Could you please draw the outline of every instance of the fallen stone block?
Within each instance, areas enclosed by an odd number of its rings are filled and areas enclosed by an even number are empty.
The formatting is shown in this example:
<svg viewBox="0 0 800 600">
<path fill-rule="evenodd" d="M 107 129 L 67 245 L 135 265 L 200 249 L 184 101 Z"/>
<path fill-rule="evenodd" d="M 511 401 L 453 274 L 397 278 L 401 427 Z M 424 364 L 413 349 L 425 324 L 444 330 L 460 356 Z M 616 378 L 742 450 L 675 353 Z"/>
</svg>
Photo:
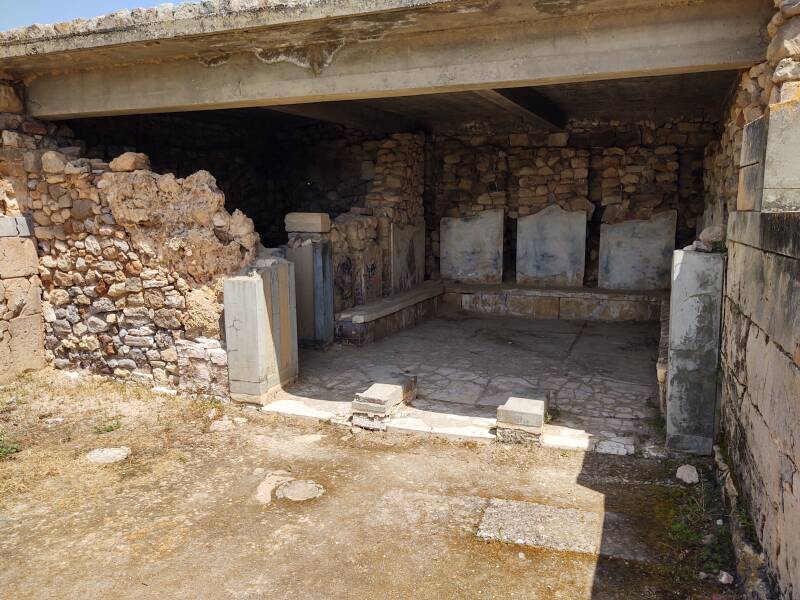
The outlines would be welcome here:
<svg viewBox="0 0 800 600">
<path fill-rule="evenodd" d="M 506 403 L 497 408 L 497 414 L 496 437 L 500 443 L 538 443 L 545 422 L 548 403 L 548 396 L 547 392 L 542 392 L 531 398 L 509 397 Z"/>
</svg>

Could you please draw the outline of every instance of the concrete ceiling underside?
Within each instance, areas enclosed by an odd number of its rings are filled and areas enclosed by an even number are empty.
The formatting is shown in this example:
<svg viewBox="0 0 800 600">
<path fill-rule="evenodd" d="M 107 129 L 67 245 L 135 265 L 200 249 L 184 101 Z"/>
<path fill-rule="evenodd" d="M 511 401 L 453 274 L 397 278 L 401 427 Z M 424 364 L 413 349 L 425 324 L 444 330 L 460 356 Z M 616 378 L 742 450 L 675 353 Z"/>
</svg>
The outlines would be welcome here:
<svg viewBox="0 0 800 600">
<path fill-rule="evenodd" d="M 715 72 L 573 83 L 508 90 L 487 90 L 471 92 L 459 92 L 336 102 L 300 104 L 259 109 L 303 118 L 334 123 L 360 129 L 395 131 L 422 129 L 433 131 L 452 128 L 476 122 L 507 124 L 528 124 L 535 128 L 559 130 L 568 119 L 635 121 L 680 118 L 718 118 L 739 75 L 738 71 Z"/>
</svg>

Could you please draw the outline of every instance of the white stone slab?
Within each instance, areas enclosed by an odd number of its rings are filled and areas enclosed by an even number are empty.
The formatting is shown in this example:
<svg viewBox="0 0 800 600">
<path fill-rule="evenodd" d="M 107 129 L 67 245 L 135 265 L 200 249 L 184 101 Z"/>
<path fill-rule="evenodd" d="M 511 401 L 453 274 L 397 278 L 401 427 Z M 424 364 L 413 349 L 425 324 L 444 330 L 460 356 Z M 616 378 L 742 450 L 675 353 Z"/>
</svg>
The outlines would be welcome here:
<svg viewBox="0 0 800 600">
<path fill-rule="evenodd" d="M 441 219 L 440 244 L 441 253 L 440 262 L 440 270 L 443 278 L 468 283 L 498 284 L 502 282 L 503 264 L 503 236 L 504 210 L 489 210 L 472 217 L 458 218 L 445 218 Z"/>
<path fill-rule="evenodd" d="M 675 246 L 677 212 L 673 210 L 656 214 L 648 221 L 630 221 L 612 225 L 603 224 L 601 228 L 599 272 L 599 287 L 603 289 L 622 289 L 645 290 L 667 289 L 670 285 L 670 271 L 672 256 Z"/>
<path fill-rule="evenodd" d="M 391 264 L 392 292 L 396 293 L 413 288 L 424 281 L 425 263 L 425 225 L 403 225 L 391 224 Z"/>
<path fill-rule="evenodd" d="M 583 285 L 585 262 L 586 240 L 586 213 L 582 211 L 569 212 L 554 204 L 535 214 L 519 218 L 517 224 L 517 240 L 516 277 L 519 284 L 540 286 L 563 287 L 579 287 Z"/>
</svg>

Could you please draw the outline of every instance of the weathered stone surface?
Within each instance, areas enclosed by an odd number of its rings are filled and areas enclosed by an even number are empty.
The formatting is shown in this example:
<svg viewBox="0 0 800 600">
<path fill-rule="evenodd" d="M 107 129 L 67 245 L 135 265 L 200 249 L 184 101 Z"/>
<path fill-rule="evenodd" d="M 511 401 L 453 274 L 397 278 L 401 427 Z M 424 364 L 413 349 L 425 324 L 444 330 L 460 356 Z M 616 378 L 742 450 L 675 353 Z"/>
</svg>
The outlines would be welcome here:
<svg viewBox="0 0 800 600">
<path fill-rule="evenodd" d="M 778 64 L 781 59 L 795 57 L 800 55 L 800 20 L 796 19 L 790 19 L 780 26 L 768 47 L 767 56 L 770 63 L 774 64 Z"/>
<path fill-rule="evenodd" d="M 366 413 L 371 415 L 386 416 L 392 412 L 400 404 L 412 401 L 416 395 L 416 377 L 399 374 L 398 375 L 386 378 L 385 381 L 373 384 L 365 391 L 356 394 L 352 404 L 352 412 Z"/>
<path fill-rule="evenodd" d="M 478 538 L 562 551 L 648 562 L 656 560 L 657 554 L 640 539 L 630 533 L 638 529 L 630 516 L 609 512 L 603 514 L 568 508 L 561 508 L 535 503 L 501 499 L 491 499 L 481 519 L 477 532 Z"/>
<path fill-rule="evenodd" d="M 535 214 L 517 219 L 517 232 L 516 278 L 519 284 L 539 286 L 572 287 L 581 287 L 583 283 L 586 248 L 586 213 L 581 211 L 567 212 L 555 204 Z"/>
<path fill-rule="evenodd" d="M 503 232 L 504 210 L 491 210 L 472 217 L 458 218 L 444 218 L 441 222 L 441 270 L 442 278 L 469 283 L 478 283 L 494 284 L 502 282 L 503 262 L 502 252 L 503 246 Z"/>
<path fill-rule="evenodd" d="M 130 172 L 138 170 L 150 170 L 150 162 L 147 155 L 140 153 L 126 152 L 112 160 L 109 165 L 112 171 L 117 172 Z"/>
<path fill-rule="evenodd" d="M 411 288 L 423 282 L 425 274 L 425 225 L 407 225 L 391 224 L 391 259 L 392 293 L 397 293 Z"/>
<path fill-rule="evenodd" d="M 5 113 L 22 114 L 24 111 L 24 105 L 18 93 L 11 85 L 4 83 L 0 83 L 0 113 Z"/>
<path fill-rule="evenodd" d="M 619 289 L 646 290 L 665 289 L 669 287 L 671 257 L 675 246 L 676 221 L 677 215 L 675 211 L 668 211 L 654 215 L 649 221 L 626 222 L 614 225 L 602 224 L 600 244 L 599 287 L 605 289 Z"/>
<path fill-rule="evenodd" d="M 505 403 L 497 408 L 497 422 L 506 426 L 521 426 L 525 428 L 529 428 L 532 433 L 540 433 L 545 421 L 548 405 L 548 394 L 543 392 L 539 397 L 533 398 L 510 397 Z"/>
<path fill-rule="evenodd" d="M 327 233 L 331 228 L 331 223 L 330 216 L 326 213 L 302 213 L 295 212 L 289 213 L 285 216 L 285 226 L 287 232 Z"/>
<path fill-rule="evenodd" d="M 131 453 L 131 449 L 128 447 L 122 446 L 124 447 L 104 448 L 100 448 L 90 451 L 86 456 L 87 460 L 93 464 L 104 465 L 123 461 L 129 457 Z"/>
<path fill-rule="evenodd" d="M 42 154 L 41 159 L 42 170 L 46 173 L 53 174 L 63 173 L 67 163 L 67 159 L 62 153 L 54 151 L 48 151 Z"/>
<path fill-rule="evenodd" d="M 720 321 L 725 262 L 723 254 L 679 250 L 674 253 L 671 294 L 667 396 L 667 446 L 680 450 L 702 454 L 710 454 L 713 446 L 719 358 Z"/>
<path fill-rule="evenodd" d="M 255 258 L 258 242 L 252 221 L 237 210 L 231 216 L 224 208 L 224 196 L 209 173 L 201 171 L 179 181 L 170 176 L 159 176 L 148 171 L 137 171 L 133 173 L 105 173 L 98 182 L 101 196 L 107 200 L 117 223 L 129 232 L 134 248 L 143 253 L 157 257 L 159 263 L 165 268 L 179 273 L 196 283 L 206 283 L 221 275 L 236 272 Z M 154 287 L 155 279 L 149 286 Z"/>
<path fill-rule="evenodd" d="M 765 190 L 760 208 L 764 211 L 800 211 L 800 153 L 793 150 L 800 147 L 800 100 L 772 104 L 769 116 L 769 133 L 767 142 L 763 185 Z"/>
<path fill-rule="evenodd" d="M 324 487 L 311 480 L 293 480 L 281 485 L 276 492 L 276 497 L 280 499 L 285 499 L 296 502 L 303 502 L 321 497 L 324 493 Z"/>
<path fill-rule="evenodd" d="M 24 277 L 36 274 L 38 271 L 38 258 L 34 241 L 30 238 L 0 237 L 0 279 L 6 279 L 18 277 Z"/>
<path fill-rule="evenodd" d="M 266 475 L 266 476 L 258 486 L 254 495 L 254 499 L 260 504 L 271 504 L 273 491 L 279 486 L 292 480 L 292 478 L 288 471 L 273 471 Z"/>
<path fill-rule="evenodd" d="M 692 465 L 686 464 L 679 467 L 676 472 L 676 478 L 684 483 L 691 484 L 695 484 L 699 482 L 699 475 L 697 469 Z"/>
</svg>

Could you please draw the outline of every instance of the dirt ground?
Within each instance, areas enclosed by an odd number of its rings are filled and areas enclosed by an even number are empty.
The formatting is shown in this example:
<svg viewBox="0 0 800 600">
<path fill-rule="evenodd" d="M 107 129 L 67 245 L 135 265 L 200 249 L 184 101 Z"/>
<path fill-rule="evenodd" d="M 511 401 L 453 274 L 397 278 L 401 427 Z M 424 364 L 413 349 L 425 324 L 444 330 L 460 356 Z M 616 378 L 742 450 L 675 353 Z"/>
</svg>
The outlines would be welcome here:
<svg viewBox="0 0 800 600">
<path fill-rule="evenodd" d="M 0 460 L 0 598 L 440 598 L 689 598 L 734 597 L 731 588 L 716 583 L 716 572 L 701 576 L 704 566 L 729 569 L 727 554 L 707 539 L 724 531 L 708 532 L 719 516 L 715 489 L 700 494 L 675 482 L 675 462 L 496 444 L 478 445 L 389 434 L 355 432 L 328 425 L 286 421 L 250 407 L 224 405 L 212 400 L 164 395 L 91 376 L 46 371 L 0 388 L 0 433 L 6 456 Z M 602 547 L 612 548 L 621 539 L 645 550 L 647 558 L 631 560 L 569 550 L 570 539 L 561 550 L 479 538 L 476 533 L 492 502 L 508 502 L 517 507 L 545 506 L 559 514 L 600 515 L 604 520 Z M 268 493 L 268 505 L 256 498 L 261 482 L 280 470 L 287 479 L 312 480 L 325 488 L 321 498 L 297 502 Z M 105 467 L 89 463 L 85 453 L 98 447 L 130 447 L 129 459 Z M 224 413 L 230 430 L 209 431 Z M 508 530 L 528 525 L 511 515 Z M 558 517 L 545 533 L 559 537 Z M 695 462 L 708 480 L 708 464 Z"/>
</svg>

